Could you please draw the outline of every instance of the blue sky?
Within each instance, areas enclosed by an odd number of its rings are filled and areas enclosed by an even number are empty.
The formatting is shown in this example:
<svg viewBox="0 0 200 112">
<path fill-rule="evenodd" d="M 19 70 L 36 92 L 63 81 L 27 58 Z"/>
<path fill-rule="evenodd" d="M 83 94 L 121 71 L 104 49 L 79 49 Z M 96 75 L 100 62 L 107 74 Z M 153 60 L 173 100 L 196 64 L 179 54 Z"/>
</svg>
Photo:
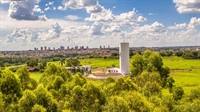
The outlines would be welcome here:
<svg viewBox="0 0 200 112">
<path fill-rule="evenodd" d="M 77 45 L 80 46 L 99 47 L 101 45 L 116 47 L 120 41 L 128 41 L 132 47 L 143 46 L 151 47 L 160 46 L 177 46 L 200 45 L 200 0 L 124 0 L 52 0 L 0 0 L 0 15 L 1 21 L 0 32 L 0 51 L 11 50 L 27 50 L 32 49 L 35 47 L 47 46 L 52 48 L 62 46 L 68 46 L 73 47 Z"/>
</svg>

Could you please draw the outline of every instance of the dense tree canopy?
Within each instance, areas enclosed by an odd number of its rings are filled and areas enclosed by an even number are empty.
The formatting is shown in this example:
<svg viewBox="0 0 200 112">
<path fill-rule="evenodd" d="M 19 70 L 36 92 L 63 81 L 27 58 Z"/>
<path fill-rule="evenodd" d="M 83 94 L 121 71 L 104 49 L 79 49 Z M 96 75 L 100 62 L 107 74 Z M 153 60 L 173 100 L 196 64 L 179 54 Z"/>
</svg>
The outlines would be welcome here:
<svg viewBox="0 0 200 112">
<path fill-rule="evenodd" d="M 3 70 L 0 70 L 0 111 L 3 112 L 71 112 L 69 111 L 78 112 L 150 112 L 196 112 L 200 111 L 200 87 L 191 90 L 190 94 L 185 94 L 182 87 L 177 86 L 173 83 L 175 82 L 173 78 L 169 76 L 169 68 L 163 65 L 162 58 L 158 53 L 153 52 L 149 51 L 144 51 L 146 52 L 140 54 L 136 53 L 131 59 L 131 74 L 123 77 L 115 78 L 109 77 L 101 82 L 102 84 L 95 85 L 85 78 L 83 74 L 80 73 L 72 74 L 61 65 L 57 65 L 52 63 L 46 63 L 42 76 L 38 82 L 37 82 L 31 78 L 27 66 L 23 66 L 14 73 L 7 69 Z M 165 88 L 169 88 L 169 95 L 163 95 L 161 91 Z M 39 66 L 40 60 L 37 66 Z"/>
</svg>

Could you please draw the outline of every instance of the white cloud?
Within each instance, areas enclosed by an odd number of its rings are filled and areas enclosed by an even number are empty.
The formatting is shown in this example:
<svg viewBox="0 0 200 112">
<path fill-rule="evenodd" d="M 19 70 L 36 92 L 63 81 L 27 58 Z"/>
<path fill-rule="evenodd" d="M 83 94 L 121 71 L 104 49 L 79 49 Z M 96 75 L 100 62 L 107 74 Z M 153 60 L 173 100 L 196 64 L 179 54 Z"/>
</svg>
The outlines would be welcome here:
<svg viewBox="0 0 200 112">
<path fill-rule="evenodd" d="M 89 6 L 93 6 L 97 4 L 97 0 L 63 0 L 63 3 L 66 8 L 77 9 L 79 9 L 84 8 Z"/>
<path fill-rule="evenodd" d="M 10 2 L 9 11 L 8 9 L 9 14 L 8 15 L 12 18 L 18 20 L 38 20 L 41 19 L 37 16 L 35 16 L 33 12 L 34 12 L 33 7 L 35 5 L 39 3 L 41 1 L 39 0 L 24 0 L 20 1 L 14 1 Z"/>
<path fill-rule="evenodd" d="M 200 18 L 192 17 L 189 24 L 188 23 L 188 28 L 194 28 L 199 25 L 200 25 Z"/>
<path fill-rule="evenodd" d="M 2 0 L 0 2 L 0 4 L 7 4 L 11 2 L 6 0 L 4 0 L 6 1 Z"/>
<path fill-rule="evenodd" d="M 78 16 L 74 15 L 68 15 L 64 17 L 67 19 L 72 20 L 76 20 L 80 19 Z"/>
<path fill-rule="evenodd" d="M 53 39 L 54 38 L 59 38 L 61 33 L 62 30 L 63 32 L 63 28 L 57 23 L 53 24 L 49 27 L 48 33 L 45 40 Z"/>
<path fill-rule="evenodd" d="M 90 26 L 84 25 L 82 26 L 80 26 L 78 27 L 78 31 L 82 33 L 86 33 L 90 28 Z"/>
<path fill-rule="evenodd" d="M 49 1 L 49 5 L 53 5 L 54 3 L 54 1 L 50 2 Z"/>
<path fill-rule="evenodd" d="M 147 14 L 150 16 L 155 15 L 152 13 Z"/>
<path fill-rule="evenodd" d="M 46 7 L 44 10 L 46 11 L 51 10 L 50 7 Z"/>
<path fill-rule="evenodd" d="M 63 6 L 58 6 L 58 8 L 56 9 L 61 10 L 66 10 L 66 8 L 61 7 Z"/>
<path fill-rule="evenodd" d="M 117 7 L 115 6 L 111 7 L 114 9 Z"/>
<path fill-rule="evenodd" d="M 94 35 L 103 35 L 103 31 L 102 33 L 103 29 L 103 24 L 99 22 L 95 22 L 95 24 L 94 22 L 90 28 L 89 33 L 89 34 Z"/>
<path fill-rule="evenodd" d="M 78 27 L 83 25 L 87 23 L 81 22 L 77 22 L 64 20 L 58 19 L 48 19 L 45 21 L 29 21 L 23 20 L 19 21 L 12 19 L 7 16 L 8 14 L 8 12 L 0 10 L 1 16 L 0 15 L 1 25 L 1 30 L 9 31 L 10 33 L 10 30 L 14 30 L 16 27 L 19 28 L 26 29 L 28 28 L 33 29 L 46 30 L 50 24 L 57 22 L 60 24 L 62 24 L 62 26 L 67 27 L 71 26 Z M 40 18 L 45 18 L 45 16 L 44 14 L 43 17 Z M 2 33 L 4 33 L 3 31 Z"/>
<path fill-rule="evenodd" d="M 107 28 L 104 30 L 107 32 L 120 32 L 120 26 L 111 26 Z"/>
<path fill-rule="evenodd" d="M 173 1 L 176 5 L 177 11 L 180 13 L 200 13 L 200 1 L 198 0 L 173 0 Z"/>
<path fill-rule="evenodd" d="M 87 13 L 91 13 L 89 14 L 94 13 L 98 13 L 103 11 L 104 9 L 105 11 L 104 7 L 103 7 L 97 3 L 97 4 L 92 6 L 86 7 L 86 9 Z"/>
<path fill-rule="evenodd" d="M 38 6 L 40 5 L 34 5 L 34 7 L 33 11 L 35 12 L 44 13 L 44 11 L 42 11 L 40 7 Z"/>
<path fill-rule="evenodd" d="M 53 6 L 53 8 L 52 6 L 53 10 L 56 10 L 56 7 Z"/>
<path fill-rule="evenodd" d="M 51 25 L 50 26 L 47 30 L 32 29 L 20 28 L 15 28 L 11 34 L 7 36 L 5 40 L 3 40 L 3 46 L 10 46 L 7 48 L 11 49 L 12 48 L 13 50 L 14 46 L 12 45 L 18 46 L 20 47 L 17 47 L 18 50 L 22 48 L 22 46 L 25 46 L 26 48 L 33 49 L 34 46 L 36 46 L 38 47 L 42 45 L 42 46 L 46 45 L 53 46 L 59 46 L 60 44 L 74 45 L 75 47 L 76 43 L 71 39 L 77 37 L 74 35 L 68 35 L 70 34 L 62 31 L 64 31 L 64 27 L 59 25 L 60 24 L 56 23 Z M 73 27 L 68 28 L 71 29 L 73 29 Z"/>
<path fill-rule="evenodd" d="M 168 29 L 174 30 L 183 29 L 187 27 L 187 24 L 185 23 L 181 23 L 183 24 L 175 24 L 175 26 L 169 26 Z"/>
<path fill-rule="evenodd" d="M 145 22 L 146 21 L 146 17 L 145 19 L 144 17 L 139 15 L 135 12 L 137 12 L 134 8 L 133 10 L 126 13 L 123 13 L 117 16 L 116 15 L 117 21 L 122 21 L 127 22 L 125 21 L 132 23 L 141 22 Z"/>
<path fill-rule="evenodd" d="M 137 28 L 133 31 L 133 34 L 137 35 L 140 34 L 146 34 L 150 35 L 153 34 L 153 35 L 162 33 L 166 32 L 166 30 L 163 24 L 162 23 L 154 22 L 153 24 L 149 25 L 145 25 L 141 27 Z"/>
<path fill-rule="evenodd" d="M 106 22 L 114 20 L 115 16 L 114 18 L 114 15 L 113 15 L 111 10 L 103 9 L 102 12 L 96 13 L 91 13 L 90 17 L 84 19 L 87 21 L 99 21 Z"/>
</svg>

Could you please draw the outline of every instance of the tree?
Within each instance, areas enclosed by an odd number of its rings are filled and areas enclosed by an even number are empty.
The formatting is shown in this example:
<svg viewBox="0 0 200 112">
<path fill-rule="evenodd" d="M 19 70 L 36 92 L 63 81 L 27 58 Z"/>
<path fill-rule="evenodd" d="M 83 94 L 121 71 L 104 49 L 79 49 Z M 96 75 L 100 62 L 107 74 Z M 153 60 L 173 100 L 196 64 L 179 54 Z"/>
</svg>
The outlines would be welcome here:
<svg viewBox="0 0 200 112">
<path fill-rule="evenodd" d="M 144 62 L 143 58 L 140 54 L 136 53 L 136 55 L 134 55 L 131 59 L 131 67 L 130 69 L 131 73 L 132 78 L 133 77 L 142 73 L 144 64 Z"/>
<path fill-rule="evenodd" d="M 148 97 L 152 96 L 153 95 L 161 95 L 161 88 L 162 88 L 156 81 L 150 82 L 149 81 L 145 83 L 144 91 L 144 95 Z"/>
<path fill-rule="evenodd" d="M 166 80 L 169 75 L 170 71 L 168 67 L 164 66 L 163 67 L 162 57 L 156 52 L 152 52 L 148 50 L 146 50 L 143 54 L 143 55 L 138 54 L 138 53 L 131 58 L 131 68 L 130 66 L 131 75 L 130 75 L 133 79 L 136 76 L 139 76 L 135 78 L 137 79 L 138 78 L 142 79 L 143 80 L 142 78 L 143 78 L 145 77 L 140 77 L 139 75 L 141 75 L 143 71 L 146 71 L 147 73 L 147 77 L 149 72 L 150 73 L 156 72 L 160 74 L 160 80 L 163 82 L 162 85 L 164 88 Z M 137 80 L 140 82 L 142 81 Z M 141 85 L 143 84 L 141 83 L 140 83 Z M 138 83 L 137 81 L 136 83 Z M 145 79 L 144 80 L 145 82 Z"/>
<path fill-rule="evenodd" d="M 200 50 L 197 55 L 197 58 L 200 59 Z"/>
<path fill-rule="evenodd" d="M 25 90 L 23 93 L 23 95 L 21 99 L 19 100 L 20 110 L 22 112 L 30 112 L 31 111 L 33 106 L 35 105 L 36 101 L 36 96 L 33 92 L 29 90 Z"/>
<path fill-rule="evenodd" d="M 174 87 L 173 90 L 173 98 L 175 101 L 180 100 L 181 100 L 184 94 L 184 91 L 182 87 Z"/>
<path fill-rule="evenodd" d="M 47 111 L 46 108 L 45 108 L 41 105 L 35 104 L 33 107 L 31 112 L 46 112 Z"/>
<path fill-rule="evenodd" d="M 17 70 L 17 75 L 18 73 L 19 77 L 22 87 L 23 90 L 27 89 L 31 89 L 32 90 L 36 88 L 37 87 L 37 83 L 34 79 L 30 78 L 30 76 L 27 66 L 24 66 L 22 67 Z"/>
<path fill-rule="evenodd" d="M 135 91 L 131 91 L 129 92 L 123 92 L 123 93 L 122 95 L 126 102 L 128 103 L 130 110 L 138 112 L 149 112 L 151 110 L 151 106 L 144 96 L 143 96 L 139 93 Z"/>
<path fill-rule="evenodd" d="M 4 63 L 3 58 L 0 58 L 0 67 L 4 67 Z"/>
<path fill-rule="evenodd" d="M 27 61 L 27 66 L 34 67 L 36 67 L 38 64 L 38 59 L 31 59 Z"/>
<path fill-rule="evenodd" d="M 189 100 L 192 101 L 196 99 L 199 99 L 200 101 L 200 87 L 198 87 L 196 88 L 191 90 L 189 96 Z"/>
<path fill-rule="evenodd" d="M 60 63 L 62 67 L 65 63 L 65 59 L 61 59 Z"/>
<path fill-rule="evenodd" d="M 109 98 L 107 104 L 105 106 L 105 111 L 112 112 L 128 112 L 129 110 L 129 105 L 128 104 L 122 97 L 118 96 L 111 96 L 113 97 Z"/>
<path fill-rule="evenodd" d="M 57 101 L 53 99 L 53 97 L 51 93 L 47 91 L 46 87 L 45 89 L 43 85 L 38 85 L 36 89 L 35 88 L 34 92 L 36 96 L 36 103 L 43 106 L 43 107 L 47 109 L 47 112 L 57 112 L 57 109 L 58 105 Z"/>
<path fill-rule="evenodd" d="M 71 58 L 66 61 L 67 62 L 66 66 L 69 67 L 74 67 L 80 65 L 80 61 L 77 59 L 73 59 Z"/>
<path fill-rule="evenodd" d="M 47 86 L 48 84 L 53 82 L 56 77 L 56 76 L 60 76 L 64 81 L 65 82 L 67 82 L 71 80 L 72 79 L 71 74 L 67 71 L 68 70 L 64 68 L 51 63 L 47 65 L 46 69 L 45 69 L 43 74 L 42 77 L 41 77 L 39 82 L 43 84 L 45 85 L 43 86 Z"/>
<path fill-rule="evenodd" d="M 175 52 L 175 55 L 179 57 L 180 57 L 184 54 L 183 53 L 182 51 L 179 51 Z"/>
<path fill-rule="evenodd" d="M 2 71 L 0 78 L 0 90 L 3 96 L 3 100 L 4 100 L 6 104 L 9 104 L 13 102 L 17 102 L 20 97 L 21 97 L 22 93 L 20 81 L 16 78 L 12 72 L 8 70 L 3 70 L 5 71 Z"/>
<path fill-rule="evenodd" d="M 102 111 L 102 107 L 105 103 L 106 100 L 105 97 L 99 88 L 94 86 L 94 85 L 90 83 L 87 83 L 82 86 L 82 87 L 79 85 L 74 86 L 71 92 L 70 93 L 69 97 L 70 97 L 68 102 L 65 104 L 65 108 L 68 109 L 68 108 L 72 111 L 87 111 L 91 112 L 96 111 Z"/>
<path fill-rule="evenodd" d="M 3 96 L 1 92 L 0 93 L 0 112 L 3 112 L 4 110 L 4 105 Z"/>
<path fill-rule="evenodd" d="M 174 84 L 175 82 L 173 78 L 171 77 L 170 76 L 167 80 L 167 84 L 166 84 L 169 89 L 169 91 L 171 94 L 174 86 Z"/>
</svg>

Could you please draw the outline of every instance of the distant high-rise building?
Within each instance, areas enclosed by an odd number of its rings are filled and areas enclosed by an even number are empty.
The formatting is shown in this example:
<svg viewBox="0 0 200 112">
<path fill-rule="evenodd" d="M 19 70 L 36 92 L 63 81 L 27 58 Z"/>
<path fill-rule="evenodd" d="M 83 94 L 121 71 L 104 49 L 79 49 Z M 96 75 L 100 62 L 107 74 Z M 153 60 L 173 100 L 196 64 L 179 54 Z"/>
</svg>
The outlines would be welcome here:
<svg viewBox="0 0 200 112">
<path fill-rule="evenodd" d="M 89 49 L 88 45 L 87 47 L 86 45 L 86 49 Z"/>
<path fill-rule="evenodd" d="M 84 49 L 84 46 L 80 46 L 80 49 Z"/>
<path fill-rule="evenodd" d="M 75 49 L 78 49 L 78 46 L 75 46 Z"/>
<path fill-rule="evenodd" d="M 100 46 L 100 49 L 102 49 L 102 46 Z"/>
<path fill-rule="evenodd" d="M 34 50 L 36 51 L 37 49 L 35 46 Z"/>
<path fill-rule="evenodd" d="M 60 46 L 60 50 L 64 50 L 64 46 Z"/>
<path fill-rule="evenodd" d="M 44 46 L 44 50 L 47 50 L 47 48 L 48 47 Z"/>
<path fill-rule="evenodd" d="M 41 52 L 43 49 L 43 47 L 41 47 Z"/>
<path fill-rule="evenodd" d="M 70 48 L 68 45 L 67 47 L 68 51 Z"/>
</svg>

